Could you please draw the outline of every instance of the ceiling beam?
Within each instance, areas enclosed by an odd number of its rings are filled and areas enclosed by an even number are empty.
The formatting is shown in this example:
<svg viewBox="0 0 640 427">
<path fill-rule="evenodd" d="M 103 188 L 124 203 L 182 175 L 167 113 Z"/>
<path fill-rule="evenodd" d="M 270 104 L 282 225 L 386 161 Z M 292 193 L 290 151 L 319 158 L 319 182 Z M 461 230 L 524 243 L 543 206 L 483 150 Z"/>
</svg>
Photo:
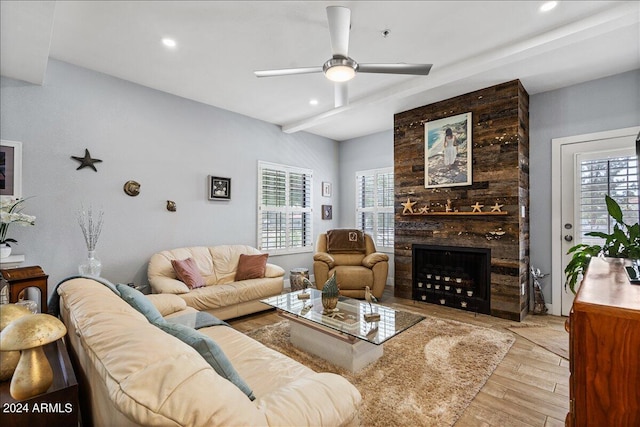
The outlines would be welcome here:
<svg viewBox="0 0 640 427">
<path fill-rule="evenodd" d="M 306 130 L 327 122 L 339 115 L 352 110 L 374 104 L 392 101 L 399 98 L 405 98 L 437 87 L 456 82 L 493 69 L 569 45 L 578 41 L 584 40 L 640 22 L 640 3 L 626 3 L 620 6 L 612 8 L 586 18 L 522 41 L 480 54 L 471 58 L 439 68 L 435 64 L 429 76 L 417 77 L 379 92 L 351 101 L 346 105 L 297 121 L 281 125 L 282 132 L 293 133 Z"/>
</svg>

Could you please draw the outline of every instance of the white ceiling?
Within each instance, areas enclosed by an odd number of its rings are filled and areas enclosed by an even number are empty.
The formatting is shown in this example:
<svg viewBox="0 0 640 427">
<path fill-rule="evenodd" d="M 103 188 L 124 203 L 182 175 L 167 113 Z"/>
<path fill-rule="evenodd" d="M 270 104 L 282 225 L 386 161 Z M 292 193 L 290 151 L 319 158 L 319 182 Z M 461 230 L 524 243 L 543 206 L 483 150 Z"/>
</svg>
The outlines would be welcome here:
<svg viewBox="0 0 640 427">
<path fill-rule="evenodd" d="M 640 1 L 561 1 L 555 9 L 544 14 L 538 10 L 543 1 L 201 1 L 1 1 L 0 73 L 5 76 L 44 85 L 47 58 L 53 58 L 282 126 L 284 132 L 306 131 L 340 141 L 393 128 L 393 114 L 513 79 L 520 79 L 530 95 L 614 74 L 640 68 Z M 429 76 L 358 74 L 349 84 L 350 105 L 333 109 L 333 86 L 321 73 L 256 79 L 253 70 L 321 65 L 331 56 L 326 11 L 328 5 L 343 5 L 353 11 L 349 55 L 361 63 L 397 62 L 434 64 Z M 161 44 L 162 37 L 174 37 L 178 46 L 170 50 Z M 318 106 L 308 105 L 311 98 L 319 99 Z M 384 29 L 391 30 L 388 37 L 381 36 Z"/>
</svg>

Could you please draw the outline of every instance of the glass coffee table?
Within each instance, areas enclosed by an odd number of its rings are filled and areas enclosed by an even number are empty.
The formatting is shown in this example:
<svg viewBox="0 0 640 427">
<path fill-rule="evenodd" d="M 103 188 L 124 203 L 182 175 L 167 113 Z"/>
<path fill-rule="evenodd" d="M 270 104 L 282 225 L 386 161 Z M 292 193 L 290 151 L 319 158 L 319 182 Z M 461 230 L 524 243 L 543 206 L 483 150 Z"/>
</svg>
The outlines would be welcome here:
<svg viewBox="0 0 640 427">
<path fill-rule="evenodd" d="M 423 316 L 396 310 L 376 304 L 370 304 L 365 301 L 344 297 L 340 297 L 335 311 L 329 315 L 323 314 L 322 293 L 315 289 L 306 289 L 271 297 L 260 301 L 276 308 L 281 316 L 290 320 L 290 341 L 295 346 L 352 372 L 357 372 L 378 359 L 383 355 L 383 343 L 424 319 Z M 365 321 L 365 315 L 379 314 L 379 321 Z M 299 295 L 305 293 L 309 294 L 309 299 L 300 299 Z"/>
</svg>

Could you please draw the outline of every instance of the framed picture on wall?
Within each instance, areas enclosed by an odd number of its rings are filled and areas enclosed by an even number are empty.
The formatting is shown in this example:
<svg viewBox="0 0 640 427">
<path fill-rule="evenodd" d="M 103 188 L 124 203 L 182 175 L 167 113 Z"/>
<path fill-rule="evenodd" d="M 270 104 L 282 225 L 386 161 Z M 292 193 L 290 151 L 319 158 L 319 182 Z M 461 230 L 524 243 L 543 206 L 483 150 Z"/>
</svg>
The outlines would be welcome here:
<svg viewBox="0 0 640 427">
<path fill-rule="evenodd" d="M 472 114 L 469 112 L 425 123 L 425 188 L 447 187 L 472 185 Z"/>
<path fill-rule="evenodd" d="M 331 197 L 332 187 L 330 182 L 322 182 L 322 196 L 325 197 Z"/>
<path fill-rule="evenodd" d="M 209 176 L 209 200 L 230 200 L 231 192 L 231 178 L 218 177 L 214 176 Z"/>
<path fill-rule="evenodd" d="M 331 220 L 332 218 L 332 205 L 322 205 L 322 219 L 325 220 Z"/>
<path fill-rule="evenodd" d="M 22 142 L 2 140 L 0 142 L 0 196 L 3 198 L 22 198 Z"/>
</svg>

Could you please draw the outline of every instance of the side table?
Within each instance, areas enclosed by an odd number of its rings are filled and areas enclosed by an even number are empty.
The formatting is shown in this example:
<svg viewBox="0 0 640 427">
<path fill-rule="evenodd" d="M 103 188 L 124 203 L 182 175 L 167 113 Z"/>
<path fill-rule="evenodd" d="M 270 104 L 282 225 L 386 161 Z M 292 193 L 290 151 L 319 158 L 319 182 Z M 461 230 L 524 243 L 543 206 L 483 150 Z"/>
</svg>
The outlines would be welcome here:
<svg viewBox="0 0 640 427">
<path fill-rule="evenodd" d="M 48 294 L 47 287 L 47 283 L 48 275 L 46 275 L 40 266 L 32 266 L 27 267 L 0 269 L 1 279 L 2 283 L 0 287 L 9 286 L 9 303 L 13 303 L 17 302 L 20 294 L 23 290 L 32 287 L 38 288 L 40 293 L 40 308 L 42 313 L 47 313 L 48 309 L 47 304 L 47 298 Z"/>
</svg>

